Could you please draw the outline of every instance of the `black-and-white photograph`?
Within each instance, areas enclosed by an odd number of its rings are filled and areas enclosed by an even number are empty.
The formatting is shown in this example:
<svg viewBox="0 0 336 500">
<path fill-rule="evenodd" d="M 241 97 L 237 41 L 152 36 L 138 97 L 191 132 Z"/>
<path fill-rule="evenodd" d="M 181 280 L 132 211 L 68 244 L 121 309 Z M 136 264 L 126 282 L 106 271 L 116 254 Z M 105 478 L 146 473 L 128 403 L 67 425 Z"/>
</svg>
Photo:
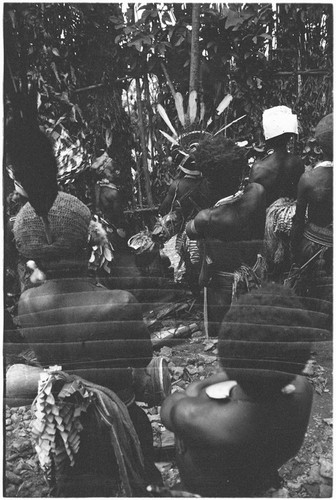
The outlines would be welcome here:
<svg viewBox="0 0 336 500">
<path fill-rule="evenodd" d="M 134 3 L 114 2 L 75 2 L 3 3 L 3 376 L 3 496 L 22 498 L 176 497 L 235 498 L 332 498 L 333 469 L 333 3 L 182 3 Z"/>
</svg>

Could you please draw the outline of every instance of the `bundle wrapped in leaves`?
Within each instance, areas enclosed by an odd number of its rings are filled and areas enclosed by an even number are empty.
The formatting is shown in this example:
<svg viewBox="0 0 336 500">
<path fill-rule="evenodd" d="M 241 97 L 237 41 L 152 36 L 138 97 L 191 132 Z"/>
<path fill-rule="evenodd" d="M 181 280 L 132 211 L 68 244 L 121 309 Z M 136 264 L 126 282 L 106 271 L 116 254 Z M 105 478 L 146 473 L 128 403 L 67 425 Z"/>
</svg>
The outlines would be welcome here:
<svg viewBox="0 0 336 500">
<path fill-rule="evenodd" d="M 56 478 L 65 473 L 69 475 L 81 451 L 82 432 L 93 432 L 82 426 L 81 417 L 90 412 L 96 416 L 93 420 L 94 432 L 99 432 L 101 425 L 107 430 L 110 437 L 109 443 L 104 443 L 112 448 L 118 468 L 121 490 L 121 494 L 128 497 L 145 492 L 144 478 L 144 463 L 139 440 L 126 407 L 113 391 L 92 383 L 74 375 L 69 375 L 59 370 L 60 367 L 52 367 L 42 374 L 39 383 L 38 394 L 33 404 L 35 419 L 32 426 L 32 434 L 40 463 L 50 485 L 54 487 Z M 96 445 L 97 449 L 84 450 L 85 454 L 89 452 L 94 455 L 99 453 L 99 440 L 97 435 Z M 106 463 L 106 470 L 110 472 L 110 465 Z M 81 460 L 89 460 L 87 456 Z"/>
<path fill-rule="evenodd" d="M 150 231 L 146 227 L 146 229 L 132 236 L 128 241 L 128 246 L 133 250 L 136 255 L 149 254 L 155 252 L 156 245 L 152 238 Z"/>
<path fill-rule="evenodd" d="M 104 269 L 109 275 L 111 272 L 111 263 L 114 258 L 114 249 L 111 243 L 108 238 L 107 233 L 102 222 L 98 216 L 94 216 L 94 219 L 90 221 L 89 230 L 89 244 L 92 250 L 91 255 L 89 261 L 89 269 L 96 271 L 100 269 Z"/>
<path fill-rule="evenodd" d="M 49 482 L 53 482 L 52 474 L 54 470 L 58 472 L 62 471 L 67 463 L 69 462 L 72 467 L 75 463 L 75 456 L 78 452 L 80 443 L 80 433 L 83 428 L 80 419 L 81 413 L 86 411 L 89 405 L 92 401 L 92 395 L 77 381 L 72 381 L 69 383 L 65 383 L 56 396 L 54 390 L 55 383 L 61 379 L 64 383 L 66 379 L 62 372 L 57 372 L 51 373 L 46 372 L 41 374 L 38 389 L 38 394 L 33 403 L 33 407 L 35 419 L 32 425 L 32 436 L 35 442 L 35 447 L 40 463 L 41 467 Z"/>
<path fill-rule="evenodd" d="M 173 210 L 164 216 L 156 218 L 157 219 L 152 232 L 152 236 L 155 241 L 159 241 L 161 244 L 166 242 L 179 232 L 183 224 L 183 218 L 182 214 L 180 210 Z"/>
</svg>

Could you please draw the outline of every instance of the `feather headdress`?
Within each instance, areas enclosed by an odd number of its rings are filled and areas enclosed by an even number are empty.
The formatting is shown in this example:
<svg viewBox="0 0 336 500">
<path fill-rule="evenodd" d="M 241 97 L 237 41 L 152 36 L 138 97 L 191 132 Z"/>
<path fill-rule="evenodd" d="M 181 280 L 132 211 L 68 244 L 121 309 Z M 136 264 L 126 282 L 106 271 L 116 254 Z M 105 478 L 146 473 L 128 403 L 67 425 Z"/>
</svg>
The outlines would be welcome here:
<svg viewBox="0 0 336 500">
<path fill-rule="evenodd" d="M 244 115 L 235 120 L 216 131 L 209 132 L 207 129 L 213 122 L 215 118 L 221 115 L 229 106 L 233 98 L 230 94 L 226 95 L 218 105 L 213 116 L 210 116 L 207 121 L 205 127 L 203 127 L 205 111 L 204 103 L 200 102 L 196 90 L 191 91 L 188 98 L 188 106 L 185 113 L 183 95 L 179 92 L 175 92 L 171 84 L 170 85 L 173 95 L 178 118 L 183 131 L 178 133 L 171 121 L 167 113 L 161 104 L 157 104 L 157 110 L 162 119 L 170 130 L 171 134 L 163 130 L 160 130 L 161 134 L 172 144 L 171 151 L 175 156 L 175 161 L 178 165 L 180 169 L 189 174 L 195 173 L 194 166 L 190 156 L 195 150 L 201 141 L 206 138 L 214 137 L 228 128 L 234 123 L 240 120 L 247 115 Z M 190 168 L 186 169 L 187 162 Z"/>
<path fill-rule="evenodd" d="M 39 128 L 37 114 L 37 92 L 35 87 L 31 86 L 29 92 L 25 93 L 18 91 L 11 96 L 12 116 L 5 129 L 6 146 L 10 162 L 11 177 L 21 186 L 26 194 L 31 205 L 43 222 L 48 243 L 51 244 L 52 240 L 48 218 L 48 213 L 58 195 L 57 174 L 57 164 L 54 155 L 52 145 L 47 137 Z"/>
</svg>

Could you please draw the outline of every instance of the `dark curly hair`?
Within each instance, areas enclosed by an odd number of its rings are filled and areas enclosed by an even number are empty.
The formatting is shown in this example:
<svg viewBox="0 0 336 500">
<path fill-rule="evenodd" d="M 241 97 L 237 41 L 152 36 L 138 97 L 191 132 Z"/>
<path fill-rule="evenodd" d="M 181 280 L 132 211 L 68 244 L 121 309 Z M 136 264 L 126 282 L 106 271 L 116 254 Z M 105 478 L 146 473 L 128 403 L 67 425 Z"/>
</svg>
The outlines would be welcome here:
<svg viewBox="0 0 336 500">
<path fill-rule="evenodd" d="M 290 382 L 295 376 L 301 372 L 310 356 L 311 342 L 321 340 L 330 340 L 329 319 L 327 314 L 306 309 L 292 290 L 281 285 L 275 284 L 268 284 L 241 296 L 237 303 L 232 305 L 225 317 L 220 329 L 218 347 L 221 366 L 228 372 L 233 369 L 235 379 L 239 378 L 239 370 L 245 372 L 241 369 L 264 370 L 271 372 L 283 372 L 287 374 L 287 380 L 283 377 L 279 380 L 280 388 Z M 253 391 L 253 385 L 250 380 L 245 380 L 246 374 L 240 382 L 247 392 Z M 277 386 L 276 378 L 273 382 Z"/>
<path fill-rule="evenodd" d="M 214 201 L 226 196 L 233 194 L 236 192 L 243 177 L 247 170 L 247 159 L 246 150 L 236 145 L 234 141 L 219 135 L 213 138 L 208 138 L 200 142 L 199 145 L 193 155 L 195 159 L 196 169 L 201 171 L 206 178 L 208 179 L 213 193 Z"/>
</svg>

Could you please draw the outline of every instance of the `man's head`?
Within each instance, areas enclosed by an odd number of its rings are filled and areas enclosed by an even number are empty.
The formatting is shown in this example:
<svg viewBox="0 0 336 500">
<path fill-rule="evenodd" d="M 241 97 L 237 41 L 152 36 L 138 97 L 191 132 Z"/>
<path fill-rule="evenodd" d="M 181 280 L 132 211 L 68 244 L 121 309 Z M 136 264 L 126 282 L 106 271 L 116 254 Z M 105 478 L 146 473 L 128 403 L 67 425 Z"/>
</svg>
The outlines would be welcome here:
<svg viewBox="0 0 336 500">
<path fill-rule="evenodd" d="M 202 176 L 202 173 L 196 169 L 195 161 L 192 155 L 186 153 L 178 148 L 172 150 L 171 155 L 172 156 L 174 165 L 176 166 L 181 175 L 189 175 L 194 177 L 198 177 Z"/>
<path fill-rule="evenodd" d="M 196 167 L 195 161 L 194 154 L 200 142 L 206 138 L 211 136 L 211 134 L 204 131 L 194 130 L 192 131 L 186 132 L 178 137 L 178 145 L 174 146 L 171 151 L 172 160 L 174 164 L 182 175 L 187 175 L 195 177 L 202 177 L 202 172 Z"/>
<path fill-rule="evenodd" d="M 292 113 L 291 109 L 285 106 L 277 106 L 271 108 L 264 111 L 263 116 L 263 127 L 265 139 L 267 141 L 274 141 L 276 140 L 286 144 L 293 133 L 294 134 L 298 135 L 298 125 L 297 116 Z"/>
<path fill-rule="evenodd" d="M 230 369 L 239 369 L 243 374 L 245 369 L 254 369 L 265 370 L 269 373 L 276 371 L 288 374 L 288 383 L 298 374 L 302 371 L 310 355 L 311 342 L 318 339 L 322 339 L 321 335 L 328 339 L 330 333 L 327 328 L 322 326 L 322 322 L 325 315 L 307 310 L 292 290 L 281 285 L 269 284 L 240 297 L 237 303 L 233 304 L 225 317 L 220 329 L 218 346 L 220 362 L 223 368 L 230 373 Z"/>
<path fill-rule="evenodd" d="M 33 260 L 42 264 L 42 268 L 46 269 L 55 262 L 72 259 L 76 262 L 87 258 L 86 252 L 88 240 L 88 230 L 91 217 L 90 210 L 77 198 L 67 193 L 59 192 L 55 201 L 48 214 L 52 239 L 52 243 L 48 244 L 42 220 L 35 212 L 29 202 L 18 212 L 13 229 L 16 246 L 20 255 L 27 260 Z"/>
<path fill-rule="evenodd" d="M 325 159 L 329 160 L 333 160 L 333 113 L 327 115 L 323 118 L 320 121 L 317 125 L 315 131 L 315 136 L 318 143 L 322 149 Z"/>
<path fill-rule="evenodd" d="M 243 176 L 247 171 L 247 157 L 245 149 L 236 145 L 234 141 L 219 135 L 213 138 L 207 138 L 200 143 L 194 154 L 196 166 L 208 180 L 217 202 L 220 198 L 234 194 L 238 189 Z"/>
</svg>

